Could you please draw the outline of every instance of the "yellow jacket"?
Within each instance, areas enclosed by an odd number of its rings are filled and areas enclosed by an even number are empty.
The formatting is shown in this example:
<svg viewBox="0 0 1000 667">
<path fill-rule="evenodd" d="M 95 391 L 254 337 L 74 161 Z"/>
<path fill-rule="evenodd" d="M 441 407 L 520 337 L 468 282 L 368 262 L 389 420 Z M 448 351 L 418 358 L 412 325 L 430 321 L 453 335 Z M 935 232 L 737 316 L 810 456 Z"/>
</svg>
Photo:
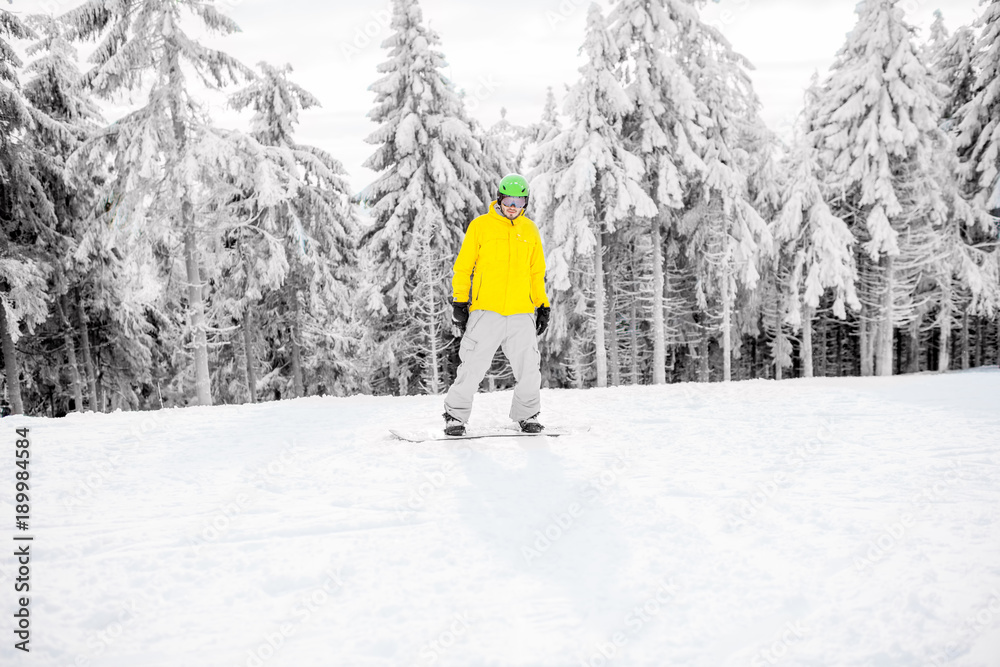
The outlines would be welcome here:
<svg viewBox="0 0 1000 667">
<path fill-rule="evenodd" d="M 497 211 L 496 202 L 491 202 L 487 213 L 474 219 L 469 226 L 453 268 L 453 297 L 456 302 L 469 302 L 471 293 L 470 310 L 489 310 L 505 316 L 514 314 L 533 313 L 538 306 L 550 306 L 545 290 L 544 279 L 546 267 L 541 239 L 535 223 L 523 215 L 511 221 Z"/>
</svg>

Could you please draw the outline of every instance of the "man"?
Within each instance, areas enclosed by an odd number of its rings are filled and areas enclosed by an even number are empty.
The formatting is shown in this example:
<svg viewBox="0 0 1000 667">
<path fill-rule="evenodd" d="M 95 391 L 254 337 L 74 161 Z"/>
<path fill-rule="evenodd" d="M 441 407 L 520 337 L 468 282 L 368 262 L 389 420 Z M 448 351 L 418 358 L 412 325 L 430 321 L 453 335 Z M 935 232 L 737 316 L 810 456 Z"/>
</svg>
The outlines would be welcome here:
<svg viewBox="0 0 1000 667">
<path fill-rule="evenodd" d="M 459 352 L 461 363 L 445 401 L 445 434 L 462 436 L 471 413 L 474 394 L 491 365 L 496 349 L 500 346 L 511 365 L 516 381 L 510 415 L 525 433 L 538 433 L 544 429 L 539 422 L 541 374 L 537 338 L 547 327 L 550 308 L 544 285 L 545 263 L 541 240 L 536 224 L 523 215 L 529 194 L 527 181 L 521 175 L 509 174 L 500 181 L 496 201 L 491 202 L 487 212 L 470 223 L 454 266 L 453 285 L 453 323 L 463 335 Z"/>
</svg>

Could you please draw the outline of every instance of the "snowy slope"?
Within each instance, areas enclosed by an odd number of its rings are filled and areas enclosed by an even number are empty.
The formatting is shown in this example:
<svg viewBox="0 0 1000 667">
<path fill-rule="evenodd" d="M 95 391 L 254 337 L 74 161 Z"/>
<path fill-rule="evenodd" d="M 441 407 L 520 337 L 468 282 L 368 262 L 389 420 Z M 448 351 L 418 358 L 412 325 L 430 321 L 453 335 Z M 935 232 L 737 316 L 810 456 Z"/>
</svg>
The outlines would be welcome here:
<svg viewBox="0 0 1000 667">
<path fill-rule="evenodd" d="M 415 444 L 388 438 L 387 427 L 438 428 L 441 397 L 312 399 L 267 404 L 44 419 L 6 418 L 0 424 L 4 453 L 0 480 L 0 540 L 13 543 L 14 427 L 29 426 L 32 442 L 31 653 L 13 649 L 16 565 L 8 547 L 0 558 L 1 664 L 41 666 L 376 666 L 779 665 L 1000 666 L 1000 371 L 992 370 L 952 374 L 543 392 L 543 419 L 548 424 L 591 424 L 590 433 L 557 438 L 518 438 Z M 478 396 L 472 424 L 505 423 L 510 393 Z"/>
</svg>

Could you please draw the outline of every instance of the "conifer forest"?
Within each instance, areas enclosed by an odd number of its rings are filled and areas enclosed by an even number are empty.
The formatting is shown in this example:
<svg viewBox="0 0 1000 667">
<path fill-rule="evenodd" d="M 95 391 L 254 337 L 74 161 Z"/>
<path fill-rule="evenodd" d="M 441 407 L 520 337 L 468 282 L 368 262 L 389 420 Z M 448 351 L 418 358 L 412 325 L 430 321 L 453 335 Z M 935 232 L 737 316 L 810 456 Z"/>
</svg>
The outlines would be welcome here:
<svg viewBox="0 0 1000 667">
<path fill-rule="evenodd" d="M 455 376 L 459 343 L 451 324 L 451 270 L 468 222 L 485 212 L 503 174 L 523 173 L 532 187 L 526 215 L 537 223 L 545 246 L 551 325 L 539 340 L 544 387 L 567 388 L 824 376 L 867 376 L 954 370 L 1000 364 L 1000 0 L 983 0 L 971 24 L 948 31 L 940 11 L 926 36 L 907 23 L 899 0 L 863 0 L 830 69 L 813 77 L 791 137 L 780 136 L 764 123 L 747 61 L 703 15 L 704 0 L 620 0 L 591 5 L 578 43 L 584 63 L 573 86 L 553 85 L 535 123 L 522 127 L 501 117 L 488 126 L 473 117 L 461 90 L 445 75 L 448 51 L 417 0 L 392 0 L 392 16 L 370 84 L 369 167 L 378 177 L 356 192 L 338 156 L 296 139 L 300 113 L 337 100 L 321 100 L 296 83 L 293 67 L 262 62 L 251 66 L 198 40 L 205 32 L 225 36 L 240 29 L 221 4 L 200 0 L 85 0 L 59 15 L 29 15 L 0 8 L 0 328 L 3 412 L 58 417 L 73 411 L 147 410 L 178 406 L 244 403 L 310 396 L 443 394 Z M 250 122 L 246 127 L 220 127 L 199 93 L 217 90 Z M 508 389 L 515 381 L 500 351 L 482 388 Z M 127 113 L 109 121 L 105 102 L 131 99 Z"/>
</svg>

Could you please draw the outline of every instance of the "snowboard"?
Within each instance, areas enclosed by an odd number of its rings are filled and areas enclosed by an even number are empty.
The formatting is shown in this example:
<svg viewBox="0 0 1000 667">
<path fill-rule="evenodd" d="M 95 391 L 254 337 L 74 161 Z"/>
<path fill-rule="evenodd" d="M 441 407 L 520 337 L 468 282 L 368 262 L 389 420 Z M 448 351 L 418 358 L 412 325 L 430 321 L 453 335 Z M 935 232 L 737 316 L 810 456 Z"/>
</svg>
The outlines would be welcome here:
<svg viewBox="0 0 1000 667">
<path fill-rule="evenodd" d="M 536 433 L 526 433 L 518 430 L 502 428 L 467 430 L 466 434 L 459 436 L 449 436 L 440 431 L 436 432 L 415 430 L 411 431 L 396 429 L 389 429 L 390 433 L 398 439 L 413 442 L 441 441 L 490 438 L 519 437 L 533 437 L 546 436 L 555 437 L 588 431 L 589 427 L 570 429 L 555 427 L 546 427 L 543 431 Z"/>
</svg>

